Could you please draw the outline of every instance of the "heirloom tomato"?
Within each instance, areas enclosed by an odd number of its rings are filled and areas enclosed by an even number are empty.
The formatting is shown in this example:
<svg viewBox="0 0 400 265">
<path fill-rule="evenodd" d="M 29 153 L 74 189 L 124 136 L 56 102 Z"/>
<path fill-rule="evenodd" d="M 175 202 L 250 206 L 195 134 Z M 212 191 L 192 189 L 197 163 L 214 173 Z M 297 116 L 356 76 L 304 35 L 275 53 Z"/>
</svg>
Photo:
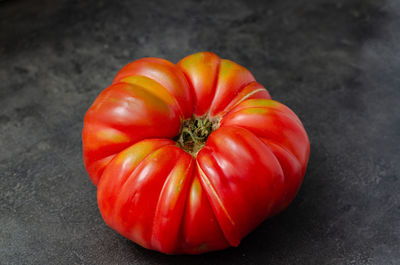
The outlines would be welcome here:
<svg viewBox="0 0 400 265">
<path fill-rule="evenodd" d="M 176 64 L 160 58 L 143 58 L 128 64 L 118 72 L 112 84 L 101 92 L 85 115 L 82 135 L 84 163 L 91 180 L 97 187 L 98 204 L 102 217 L 109 226 L 124 236 L 144 247 L 166 253 L 185 253 L 196 254 L 238 245 L 241 239 L 267 218 L 279 213 L 293 200 L 302 182 L 309 156 L 309 140 L 303 125 L 294 112 L 284 105 L 272 99 L 267 91 L 246 68 L 209 52 L 201 52 L 185 57 Z"/>
</svg>

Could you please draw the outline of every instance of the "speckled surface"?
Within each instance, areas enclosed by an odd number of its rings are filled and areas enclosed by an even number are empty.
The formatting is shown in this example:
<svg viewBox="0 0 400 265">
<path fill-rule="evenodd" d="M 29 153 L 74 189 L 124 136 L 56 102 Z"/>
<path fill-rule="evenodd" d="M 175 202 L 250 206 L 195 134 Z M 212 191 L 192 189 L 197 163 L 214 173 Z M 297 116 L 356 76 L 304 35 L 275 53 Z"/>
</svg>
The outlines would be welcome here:
<svg viewBox="0 0 400 265">
<path fill-rule="evenodd" d="M 381 1 L 365 0 L 253 1 L 118 1 L 8 1 L 0 2 L 0 264 L 400 264 L 400 2 L 395 0 Z M 265 222 L 245 239 L 239 247 L 199 256 L 168 256 L 143 249 L 119 235 L 104 224 L 97 207 L 96 191 L 83 167 L 80 135 L 84 113 L 101 90 L 110 84 L 117 70 L 129 62 L 145 56 L 163 57 L 176 63 L 183 56 L 206 49 L 238 62 L 251 70 L 259 82 L 266 86 L 274 98 L 290 106 L 302 119 L 311 141 L 311 157 L 303 186 L 293 204 L 279 216 Z"/>
</svg>

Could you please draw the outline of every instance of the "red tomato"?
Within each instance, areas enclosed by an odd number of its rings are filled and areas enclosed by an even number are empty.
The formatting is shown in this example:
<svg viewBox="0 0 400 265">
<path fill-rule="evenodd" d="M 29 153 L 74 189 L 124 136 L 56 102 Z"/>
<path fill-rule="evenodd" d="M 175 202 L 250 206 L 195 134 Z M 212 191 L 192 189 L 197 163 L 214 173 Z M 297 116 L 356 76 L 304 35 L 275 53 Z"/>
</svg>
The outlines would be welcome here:
<svg viewBox="0 0 400 265">
<path fill-rule="evenodd" d="M 100 211 L 106 223 L 121 234 L 144 247 L 166 253 L 187 253 L 196 254 L 238 245 L 241 239 L 267 218 L 278 213 L 288 206 L 295 196 L 302 182 L 309 156 L 309 141 L 301 121 L 288 107 L 271 99 L 266 89 L 258 83 L 247 69 L 229 60 L 221 59 L 213 53 L 201 52 L 184 58 L 176 65 L 166 60 L 157 58 L 144 58 L 126 65 L 116 76 L 113 83 L 101 93 L 87 112 L 84 120 L 83 139 L 83 153 L 85 166 L 90 177 L 98 189 L 98 202 Z"/>
</svg>

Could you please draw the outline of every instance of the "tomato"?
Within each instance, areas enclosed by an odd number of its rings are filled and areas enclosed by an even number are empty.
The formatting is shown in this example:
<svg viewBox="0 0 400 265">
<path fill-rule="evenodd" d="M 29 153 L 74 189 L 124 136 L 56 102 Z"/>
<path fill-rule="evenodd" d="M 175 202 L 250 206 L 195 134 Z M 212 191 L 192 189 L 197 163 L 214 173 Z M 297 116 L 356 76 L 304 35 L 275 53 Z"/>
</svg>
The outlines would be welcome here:
<svg viewBox="0 0 400 265">
<path fill-rule="evenodd" d="M 268 92 L 247 69 L 229 60 L 221 59 L 213 53 L 202 52 L 185 57 L 176 65 L 166 60 L 157 58 L 145 58 L 132 62 L 121 69 L 110 86 L 101 92 L 85 115 L 82 135 L 84 164 L 91 179 L 97 187 L 98 204 L 102 217 L 108 225 L 124 236 L 144 247 L 166 253 L 184 253 L 197 254 L 238 245 L 241 239 L 267 218 L 277 214 L 290 204 L 300 188 L 309 158 L 309 140 L 302 123 L 293 111 L 279 102 L 272 100 Z"/>
</svg>

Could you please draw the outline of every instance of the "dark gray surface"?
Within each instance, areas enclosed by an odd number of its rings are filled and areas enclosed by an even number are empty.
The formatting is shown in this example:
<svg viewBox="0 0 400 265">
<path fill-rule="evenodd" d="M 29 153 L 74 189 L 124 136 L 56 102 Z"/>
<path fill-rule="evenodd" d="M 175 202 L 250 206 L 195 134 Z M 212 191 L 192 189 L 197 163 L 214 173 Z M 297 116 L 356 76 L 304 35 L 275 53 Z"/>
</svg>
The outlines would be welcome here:
<svg viewBox="0 0 400 265">
<path fill-rule="evenodd" d="M 167 1 L 163 3 L 124 1 L 117 3 L 102 1 L 4 1 L 0 4 L 0 264 L 396 264 L 400 263 L 400 1 L 345 0 L 337 1 L 262 1 L 251 3 L 243 1 L 193 1 Z M 303 186 L 293 204 L 279 216 L 265 222 L 245 239 L 239 247 L 199 256 L 168 256 L 143 249 L 114 232 L 103 223 L 97 207 L 96 190 L 83 168 L 80 137 L 84 113 L 100 91 L 109 84 L 119 68 L 131 61 L 146 56 L 162 57 L 176 62 L 185 55 L 204 50 L 208 50 L 238 62 L 251 70 L 259 82 L 267 87 L 274 98 L 290 106 L 302 119 L 311 139 L 311 157 Z"/>
</svg>

